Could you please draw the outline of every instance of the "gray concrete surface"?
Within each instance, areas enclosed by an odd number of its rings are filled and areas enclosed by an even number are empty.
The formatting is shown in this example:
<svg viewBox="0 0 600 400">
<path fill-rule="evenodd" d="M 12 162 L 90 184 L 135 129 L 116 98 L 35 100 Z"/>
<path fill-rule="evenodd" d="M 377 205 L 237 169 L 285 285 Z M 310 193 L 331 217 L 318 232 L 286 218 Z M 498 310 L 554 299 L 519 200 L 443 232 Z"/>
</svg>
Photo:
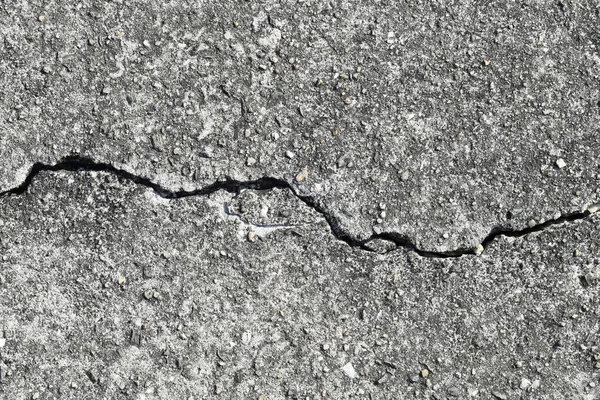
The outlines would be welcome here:
<svg viewBox="0 0 600 400">
<path fill-rule="evenodd" d="M 48 398 L 120 398 L 153 399 L 226 398 L 302 399 L 491 398 L 597 399 L 599 379 L 598 302 L 600 218 L 593 216 L 522 237 L 497 239 L 482 255 L 446 259 L 426 258 L 405 250 L 379 254 L 351 247 L 335 238 L 322 218 L 305 219 L 310 210 L 280 196 L 248 190 L 237 195 L 221 191 L 208 195 L 167 201 L 148 188 L 97 172 L 41 172 L 33 181 L 27 193 L 2 200 L 0 297 L 2 341 L 1 388 L 6 399 Z M 270 208 L 261 222 L 253 219 L 256 201 Z M 226 203 L 248 210 L 248 218 L 224 212 Z M 256 228 L 257 222 L 278 227 L 264 232 Z M 250 241 L 249 230 L 258 233 Z"/>
<path fill-rule="evenodd" d="M 546 221 L 597 202 L 600 96 L 597 1 L 566 2 L 546 1 L 527 2 L 305 1 L 134 2 L 12 2 L 3 4 L 0 14 L 1 156 L 4 162 L 0 182 L 4 189 L 17 185 L 36 161 L 51 164 L 70 154 L 84 155 L 150 178 L 173 190 L 203 187 L 226 175 L 240 181 L 270 176 L 292 182 L 304 168 L 309 175 L 296 186 L 299 193 L 315 195 L 349 237 L 365 240 L 373 231 L 405 233 L 422 250 L 444 251 L 477 245 L 496 226 L 523 228 L 531 221 Z M 380 218 L 379 203 L 387 204 L 386 217 Z M 564 168 L 555 167 L 558 159 L 565 160 Z"/>
<path fill-rule="evenodd" d="M 165 399 L 402 398 L 599 399 L 600 354 L 598 310 L 600 169 L 600 4 L 596 1 L 333 1 L 299 0 L 162 2 L 150 1 L 6 1 L 0 5 L 0 399 L 106 398 Z"/>
</svg>

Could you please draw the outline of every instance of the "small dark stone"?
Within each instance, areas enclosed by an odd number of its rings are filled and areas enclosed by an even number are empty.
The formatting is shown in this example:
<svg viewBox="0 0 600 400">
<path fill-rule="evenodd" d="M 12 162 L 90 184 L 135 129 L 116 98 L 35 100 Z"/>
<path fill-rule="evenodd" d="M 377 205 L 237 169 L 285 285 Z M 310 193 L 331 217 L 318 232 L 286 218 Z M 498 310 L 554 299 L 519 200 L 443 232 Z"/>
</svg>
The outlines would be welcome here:
<svg viewBox="0 0 600 400">
<path fill-rule="evenodd" d="M 140 346 L 142 341 L 142 332 L 131 329 L 130 343 L 133 345 Z"/>
<path fill-rule="evenodd" d="M 97 383 L 98 381 L 98 377 L 96 373 L 94 371 L 90 370 L 85 372 L 91 382 L 93 383 Z"/>
</svg>

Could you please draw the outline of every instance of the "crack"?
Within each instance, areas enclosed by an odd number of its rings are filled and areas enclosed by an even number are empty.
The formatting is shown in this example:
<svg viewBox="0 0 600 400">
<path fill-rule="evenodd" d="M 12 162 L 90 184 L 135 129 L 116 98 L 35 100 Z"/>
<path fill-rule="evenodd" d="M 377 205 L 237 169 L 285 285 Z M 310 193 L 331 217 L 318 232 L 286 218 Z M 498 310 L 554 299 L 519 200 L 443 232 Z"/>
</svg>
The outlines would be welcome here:
<svg viewBox="0 0 600 400">
<path fill-rule="evenodd" d="M 413 251 L 423 257 L 432 258 L 458 258 L 467 255 L 478 255 L 484 252 L 490 246 L 493 241 L 502 236 L 509 237 L 522 237 L 529 234 L 542 231 L 550 227 L 584 219 L 593 214 L 593 212 L 588 210 L 581 212 L 576 212 L 564 214 L 559 217 L 534 226 L 521 229 L 511 229 L 503 227 L 499 227 L 493 228 L 489 234 L 483 239 L 480 245 L 481 249 L 470 247 L 463 247 L 453 250 L 438 252 L 419 249 L 412 240 L 404 235 L 394 232 L 386 232 L 372 235 L 367 241 L 367 243 L 372 240 L 379 239 L 393 242 L 397 248 L 392 250 L 393 252 L 399 248 L 406 248 Z"/>
<path fill-rule="evenodd" d="M 482 241 L 479 249 L 471 247 L 462 247 L 454 250 L 444 251 L 431 251 L 418 248 L 412 239 L 398 232 L 384 232 L 372 234 L 368 239 L 358 240 L 342 229 L 337 217 L 331 214 L 321 202 L 313 196 L 300 194 L 293 184 L 283 179 L 271 177 L 264 177 L 249 181 L 241 181 L 228 178 L 213 183 L 200 189 L 173 191 L 167 189 L 147 178 L 139 176 L 106 163 L 97 162 L 89 158 L 78 156 L 69 156 L 52 165 L 41 163 L 35 163 L 25 179 L 19 186 L 0 192 L 0 199 L 12 195 L 20 195 L 26 192 L 32 183 L 33 179 L 41 172 L 48 171 L 94 171 L 110 173 L 121 178 L 152 189 L 158 195 L 167 199 L 178 199 L 195 196 L 206 196 L 222 190 L 238 194 L 244 189 L 262 190 L 283 189 L 290 190 L 294 196 L 323 216 L 335 238 L 351 246 L 370 252 L 376 252 L 367 245 L 374 240 L 381 240 L 393 243 L 395 248 L 384 253 L 392 252 L 402 248 L 414 252 L 420 256 L 428 258 L 456 258 L 468 255 L 479 255 L 496 239 L 501 236 L 510 237 L 521 237 L 536 232 L 542 231 L 552 226 L 563 224 L 584 219 L 596 212 L 598 207 L 591 207 L 586 211 L 564 214 L 559 217 L 534 226 L 521 229 L 511 229 L 503 227 L 495 227 Z M 239 217 L 231 213 L 226 209 L 226 214 Z M 270 225 L 263 228 L 271 228 Z"/>
</svg>

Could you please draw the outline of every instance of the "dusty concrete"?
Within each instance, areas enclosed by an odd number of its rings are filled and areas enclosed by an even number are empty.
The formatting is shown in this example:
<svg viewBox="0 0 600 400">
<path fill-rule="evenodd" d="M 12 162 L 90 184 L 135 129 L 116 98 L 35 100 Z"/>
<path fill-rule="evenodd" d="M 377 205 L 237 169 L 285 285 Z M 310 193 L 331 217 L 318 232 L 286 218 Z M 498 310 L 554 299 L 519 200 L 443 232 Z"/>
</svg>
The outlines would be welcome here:
<svg viewBox="0 0 600 400">
<path fill-rule="evenodd" d="M 0 336 L 5 339 L 0 349 L 1 391 L 9 399 L 45 398 L 143 398 L 147 399 L 228 398 L 368 398 L 491 398 L 493 392 L 501 398 L 597 399 L 600 373 L 594 367 L 600 357 L 598 302 L 600 220 L 593 216 L 520 238 L 499 238 L 482 255 L 448 259 L 431 259 L 401 250 L 382 255 L 351 247 L 335 238 L 323 219 L 299 220 L 311 212 L 306 205 L 290 210 L 296 199 L 286 199 L 281 194 L 247 190 L 238 195 L 223 192 L 168 201 L 147 188 L 109 174 L 94 172 L 42 172 L 34 179 L 26 193 L 1 199 Z M 253 210 L 255 204 L 272 204 L 262 224 L 284 226 L 248 241 L 248 222 L 224 211 L 224 204 L 237 204 L 236 209 Z"/>
<path fill-rule="evenodd" d="M 0 116 L 0 155 L 3 160 L 0 185 L 4 190 L 18 184 L 34 162 L 54 163 L 68 154 L 84 155 L 148 177 L 172 189 L 202 187 L 224 176 L 245 180 L 271 176 L 292 182 L 304 167 L 309 175 L 296 190 L 316 196 L 345 232 L 355 239 L 365 239 L 375 231 L 407 234 L 422 250 L 444 251 L 477 245 L 495 226 L 523 228 L 531 221 L 544 221 L 598 202 L 600 95 L 598 40 L 599 11 L 597 2 L 462 2 L 448 5 L 419 1 L 347 1 L 325 2 L 308 0 L 283 2 L 231 1 L 183 3 L 143 2 L 11 2 L 0 7 Z M 380 218 L 379 203 L 387 204 L 386 217 Z"/>
</svg>

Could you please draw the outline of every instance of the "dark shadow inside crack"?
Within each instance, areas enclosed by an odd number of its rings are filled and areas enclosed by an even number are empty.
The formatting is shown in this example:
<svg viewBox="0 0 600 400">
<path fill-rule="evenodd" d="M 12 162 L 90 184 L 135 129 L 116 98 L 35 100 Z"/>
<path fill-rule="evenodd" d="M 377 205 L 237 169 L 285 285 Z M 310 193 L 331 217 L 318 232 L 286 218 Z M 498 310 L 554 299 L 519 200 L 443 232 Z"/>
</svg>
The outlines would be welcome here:
<svg viewBox="0 0 600 400">
<path fill-rule="evenodd" d="M 395 248 L 385 253 L 397 250 L 402 248 L 427 258 L 456 258 L 468 255 L 478 255 L 478 250 L 472 247 L 462 247 L 454 250 L 444 251 L 436 251 L 424 250 L 417 247 L 412 239 L 403 234 L 396 232 L 389 232 L 375 233 L 365 240 L 359 240 L 343 230 L 336 216 L 331 214 L 323 204 L 316 197 L 299 194 L 293 184 L 283 179 L 271 177 L 263 177 L 255 180 L 241 181 L 228 178 L 216 181 L 209 185 L 202 188 L 189 191 L 184 190 L 172 191 L 146 177 L 140 176 L 106 163 L 97 162 L 89 158 L 77 155 L 73 155 L 64 158 L 56 164 L 35 163 L 22 183 L 16 187 L 0 192 L 0 199 L 12 195 L 21 195 L 27 192 L 34 179 L 40 172 L 49 171 L 69 171 L 73 172 L 88 171 L 107 172 L 121 178 L 152 189 L 159 196 L 168 199 L 178 199 L 196 196 L 206 196 L 221 190 L 237 194 L 246 189 L 261 190 L 283 189 L 290 190 L 294 196 L 323 216 L 335 238 L 351 246 L 370 252 L 375 252 L 366 245 L 373 240 L 382 240 L 392 242 Z M 521 229 L 510 229 L 503 227 L 495 227 L 481 242 L 481 251 L 485 250 L 495 239 L 501 236 L 510 237 L 521 237 L 535 232 L 539 232 L 553 226 L 584 219 L 588 217 L 593 213 L 587 211 L 564 214 L 559 217 L 534 226 Z"/>
<path fill-rule="evenodd" d="M 488 248 L 494 240 L 501 236 L 510 237 L 522 237 L 529 234 L 542 231 L 552 226 L 563 224 L 584 219 L 590 216 L 593 213 L 587 211 L 564 214 L 559 217 L 534 226 L 521 229 L 510 229 L 503 227 L 496 227 L 482 240 L 481 245 L 484 250 Z M 423 257 L 432 258 L 457 258 L 466 255 L 477 255 L 477 249 L 465 247 L 448 251 L 438 252 L 419 249 L 411 239 L 399 233 L 393 232 L 385 232 L 372 235 L 367 242 L 376 239 L 380 239 L 393 242 L 397 248 L 405 248 L 413 251 Z"/>
</svg>

